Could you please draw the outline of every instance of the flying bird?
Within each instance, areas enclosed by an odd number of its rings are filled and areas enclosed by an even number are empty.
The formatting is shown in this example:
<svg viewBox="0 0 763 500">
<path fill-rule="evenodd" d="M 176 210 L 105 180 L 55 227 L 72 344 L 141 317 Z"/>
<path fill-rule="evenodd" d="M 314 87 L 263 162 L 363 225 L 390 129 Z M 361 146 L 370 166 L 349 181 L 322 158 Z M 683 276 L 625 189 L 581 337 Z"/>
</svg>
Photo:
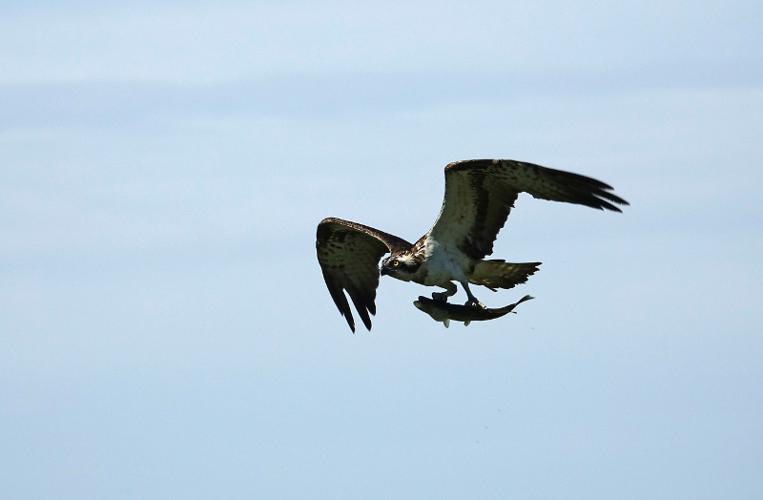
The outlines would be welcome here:
<svg viewBox="0 0 763 500">
<path fill-rule="evenodd" d="M 445 195 L 439 216 L 431 229 L 413 244 L 399 237 L 359 223 L 332 217 L 324 219 L 318 224 L 316 246 L 318 259 L 326 285 L 335 304 L 354 333 L 355 323 L 345 291 L 353 303 L 365 327 L 370 330 L 372 325 L 370 315 L 376 314 L 375 297 L 381 275 L 429 286 L 441 287 L 445 291 L 432 293 L 433 300 L 444 301 L 457 293 L 457 283 L 461 284 L 468 298 L 466 305 L 484 307 L 473 294 L 469 285 L 482 285 L 494 291 L 499 288 L 508 289 L 524 282 L 539 269 L 540 262 L 512 263 L 496 259 L 484 259 L 493 253 L 493 244 L 520 193 L 525 192 L 535 198 L 578 204 L 602 210 L 622 212 L 616 205 L 629 205 L 626 201 L 612 192 L 612 187 L 593 178 L 520 161 L 501 159 L 477 159 L 452 162 L 445 166 Z"/>
</svg>

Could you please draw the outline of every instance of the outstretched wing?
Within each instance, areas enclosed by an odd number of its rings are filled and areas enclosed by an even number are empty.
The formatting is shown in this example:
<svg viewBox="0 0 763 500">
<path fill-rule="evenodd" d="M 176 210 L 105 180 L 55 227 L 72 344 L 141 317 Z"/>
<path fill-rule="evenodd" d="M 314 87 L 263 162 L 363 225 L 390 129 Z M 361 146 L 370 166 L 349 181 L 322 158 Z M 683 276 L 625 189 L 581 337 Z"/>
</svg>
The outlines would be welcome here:
<svg viewBox="0 0 763 500">
<path fill-rule="evenodd" d="M 493 243 L 504 224 L 519 194 L 524 191 L 536 198 L 579 204 L 594 208 L 622 212 L 615 204 L 628 205 L 626 201 L 611 192 L 612 187 L 598 180 L 581 175 L 514 160 L 479 159 L 454 162 L 445 167 L 446 188 L 440 216 L 428 235 L 442 242 L 453 242 L 466 254 L 475 259 L 481 259 L 493 252 Z"/>
<path fill-rule="evenodd" d="M 403 239 L 361 224 L 336 218 L 326 218 L 318 224 L 316 245 L 318 260 L 320 264 L 325 282 L 334 302 L 354 333 L 355 322 L 344 290 L 348 293 L 367 330 L 371 329 L 370 314 L 376 314 L 375 299 L 380 276 L 378 262 L 385 253 L 410 249 L 412 245 Z"/>
</svg>

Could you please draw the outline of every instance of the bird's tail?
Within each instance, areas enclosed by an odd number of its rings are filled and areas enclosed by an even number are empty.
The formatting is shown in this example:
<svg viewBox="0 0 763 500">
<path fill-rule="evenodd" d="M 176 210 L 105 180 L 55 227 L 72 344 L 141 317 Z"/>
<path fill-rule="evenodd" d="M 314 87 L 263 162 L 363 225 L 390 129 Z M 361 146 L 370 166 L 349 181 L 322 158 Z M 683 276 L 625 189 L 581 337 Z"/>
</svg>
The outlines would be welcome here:
<svg viewBox="0 0 763 500">
<path fill-rule="evenodd" d="M 484 260 L 479 262 L 476 266 L 469 280 L 473 284 L 485 286 L 494 290 L 498 288 L 508 289 L 522 283 L 526 282 L 529 277 L 536 272 L 541 264 L 540 262 L 522 263 L 511 263 L 501 260 Z"/>
</svg>

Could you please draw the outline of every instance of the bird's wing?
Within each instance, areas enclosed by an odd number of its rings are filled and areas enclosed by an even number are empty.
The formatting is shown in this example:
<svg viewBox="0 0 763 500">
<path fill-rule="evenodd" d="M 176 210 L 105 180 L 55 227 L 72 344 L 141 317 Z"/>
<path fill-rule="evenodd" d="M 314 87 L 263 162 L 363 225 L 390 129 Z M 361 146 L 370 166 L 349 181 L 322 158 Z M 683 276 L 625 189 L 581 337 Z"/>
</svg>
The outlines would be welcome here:
<svg viewBox="0 0 763 500">
<path fill-rule="evenodd" d="M 472 258 L 481 259 L 492 253 L 495 240 L 519 194 L 524 191 L 536 198 L 579 204 L 599 209 L 621 212 L 615 204 L 628 205 L 626 201 L 611 192 L 612 187 L 593 178 L 519 161 L 480 159 L 452 162 L 445 167 L 446 184 L 443 205 L 438 219 L 427 235 L 441 242 L 451 242 Z"/>
<path fill-rule="evenodd" d="M 316 245 L 318 260 L 320 264 L 325 282 L 334 302 L 354 333 L 355 322 L 344 291 L 348 293 L 366 328 L 371 330 L 371 322 L 369 314 L 376 314 L 375 299 L 380 276 L 378 262 L 385 253 L 409 249 L 412 244 L 400 238 L 361 224 L 336 218 L 326 218 L 318 224 Z"/>
</svg>

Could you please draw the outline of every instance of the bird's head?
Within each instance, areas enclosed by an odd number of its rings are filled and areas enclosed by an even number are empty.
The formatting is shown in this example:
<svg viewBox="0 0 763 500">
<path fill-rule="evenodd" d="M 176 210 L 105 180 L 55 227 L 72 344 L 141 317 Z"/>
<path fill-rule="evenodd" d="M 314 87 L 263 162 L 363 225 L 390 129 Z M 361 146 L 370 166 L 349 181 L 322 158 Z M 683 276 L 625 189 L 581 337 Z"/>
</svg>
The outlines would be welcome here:
<svg viewBox="0 0 763 500">
<path fill-rule="evenodd" d="M 420 263 L 413 255 L 402 253 L 392 254 L 381 261 L 380 275 L 389 275 L 395 278 L 407 281 L 418 270 Z"/>
</svg>

